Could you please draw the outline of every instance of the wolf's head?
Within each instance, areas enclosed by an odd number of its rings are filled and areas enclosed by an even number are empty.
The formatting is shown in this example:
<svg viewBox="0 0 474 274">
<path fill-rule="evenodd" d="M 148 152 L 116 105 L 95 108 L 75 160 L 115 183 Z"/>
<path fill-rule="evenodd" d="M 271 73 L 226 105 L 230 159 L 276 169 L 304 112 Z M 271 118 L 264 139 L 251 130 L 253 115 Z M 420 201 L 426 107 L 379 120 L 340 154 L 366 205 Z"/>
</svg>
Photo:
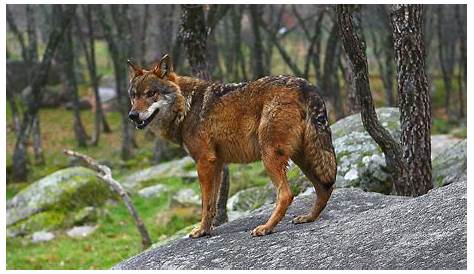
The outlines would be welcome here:
<svg viewBox="0 0 474 274">
<path fill-rule="evenodd" d="M 132 72 L 128 91 L 131 102 L 131 109 L 129 113 L 129 117 L 135 124 L 138 129 L 143 129 L 154 120 L 156 125 L 167 125 L 171 122 L 176 119 L 183 107 L 184 103 L 184 98 L 181 94 L 179 86 L 175 83 L 176 77 L 172 69 L 172 65 L 169 56 L 165 55 L 158 64 L 151 70 L 146 70 L 141 68 L 136 64 L 129 60 L 127 61 Z"/>
</svg>

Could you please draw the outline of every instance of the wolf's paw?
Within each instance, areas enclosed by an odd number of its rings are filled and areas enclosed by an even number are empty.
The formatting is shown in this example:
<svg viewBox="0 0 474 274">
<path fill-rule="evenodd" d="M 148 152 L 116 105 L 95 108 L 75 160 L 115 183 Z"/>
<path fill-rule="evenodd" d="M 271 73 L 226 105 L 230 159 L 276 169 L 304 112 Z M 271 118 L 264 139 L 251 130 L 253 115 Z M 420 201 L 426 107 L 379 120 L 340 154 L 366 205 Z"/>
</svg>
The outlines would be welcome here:
<svg viewBox="0 0 474 274">
<path fill-rule="evenodd" d="M 195 228 L 194 228 L 189 235 L 190 238 L 197 238 L 202 237 L 208 235 L 210 235 L 210 229 L 205 229 L 200 227 L 200 226 Z"/>
<path fill-rule="evenodd" d="M 292 220 L 293 225 L 294 224 L 299 224 L 311 222 L 315 221 L 316 218 L 310 215 L 300 215 L 296 217 Z"/>
<path fill-rule="evenodd" d="M 251 235 L 255 237 L 258 236 L 263 236 L 271 233 L 273 229 L 265 225 L 259 225 L 261 226 L 257 226 L 251 233 Z"/>
</svg>

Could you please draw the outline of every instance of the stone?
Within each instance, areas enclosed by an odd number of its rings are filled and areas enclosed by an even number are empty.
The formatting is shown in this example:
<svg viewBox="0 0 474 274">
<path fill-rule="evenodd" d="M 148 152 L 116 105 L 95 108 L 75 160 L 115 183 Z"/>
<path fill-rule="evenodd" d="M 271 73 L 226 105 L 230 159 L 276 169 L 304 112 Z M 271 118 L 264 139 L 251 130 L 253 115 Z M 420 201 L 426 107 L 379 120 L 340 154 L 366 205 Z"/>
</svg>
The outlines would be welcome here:
<svg viewBox="0 0 474 274">
<path fill-rule="evenodd" d="M 449 184 L 457 180 L 458 177 L 462 178 L 467 176 L 467 139 L 463 139 L 465 140 L 459 141 L 453 145 L 446 147 L 432 162 L 432 173 L 433 183 L 435 187 L 442 186 Z"/>
<path fill-rule="evenodd" d="M 151 180 L 158 180 L 167 178 L 172 177 L 179 177 L 186 178 L 197 179 L 197 173 L 194 161 L 191 157 L 188 156 L 181 159 L 171 161 L 150 167 L 146 169 L 136 172 L 125 177 L 121 182 L 123 186 L 127 191 L 132 192 L 136 192 L 141 189 L 147 186 L 146 183 Z"/>
<path fill-rule="evenodd" d="M 254 238 L 249 234 L 252 229 L 266 221 L 272 210 L 273 205 L 266 205 L 247 216 L 217 227 L 210 237 L 192 239 L 185 236 L 159 244 L 114 266 L 116 270 L 162 269 L 321 269 L 467 269 L 467 184 L 465 178 L 447 186 L 434 189 L 424 195 L 415 198 L 383 195 L 378 193 L 367 192 L 354 188 L 335 189 L 327 207 L 317 221 L 310 223 L 295 225 L 290 222 L 293 216 L 306 213 L 315 201 L 313 195 L 301 195 L 295 198 L 286 215 L 270 235 Z"/>
<path fill-rule="evenodd" d="M 448 134 L 442 134 L 440 135 L 432 135 L 431 138 L 431 156 L 432 160 L 435 158 L 448 147 L 450 147 L 455 144 L 462 140 L 462 139 L 453 136 Z"/>
<path fill-rule="evenodd" d="M 190 207 L 201 206 L 201 200 L 200 195 L 197 194 L 193 189 L 189 188 L 184 188 L 173 194 L 171 198 L 170 205 L 171 208 L 176 207 Z"/>
<path fill-rule="evenodd" d="M 242 190 L 238 192 L 228 199 L 227 206 L 228 211 L 236 211 L 243 212 L 255 210 L 265 204 L 269 204 L 275 201 L 276 194 L 273 187 L 271 183 L 270 183 L 265 186 L 261 187 L 253 187 Z"/>
<path fill-rule="evenodd" d="M 80 209 L 89 206 L 97 207 L 103 204 L 109 198 L 113 197 L 111 190 L 102 182 L 96 177 L 96 173 L 89 169 L 82 167 L 72 167 L 57 171 L 33 183 L 21 191 L 6 203 L 6 221 L 7 229 L 14 230 L 16 234 L 30 233 L 36 231 L 48 228 L 50 229 L 73 224 L 73 215 Z"/>
<path fill-rule="evenodd" d="M 346 187 L 357 187 L 367 191 L 391 194 L 393 184 L 385 162 L 385 157 L 381 150 L 364 128 L 359 114 L 354 114 L 338 121 L 331 126 L 333 140 L 338 166 L 335 186 L 339 188 Z M 375 111 L 381 123 L 389 132 L 398 143 L 401 135 L 399 118 L 400 116 L 398 108 L 379 108 Z M 461 139 L 448 135 L 431 135 L 432 151 L 432 160 L 448 147 L 457 143 Z"/>
<path fill-rule="evenodd" d="M 166 185 L 158 184 L 156 185 L 144 188 L 138 191 L 138 195 L 141 197 L 146 198 L 151 198 L 160 196 L 161 194 L 166 192 L 168 191 L 168 187 Z"/>
<path fill-rule="evenodd" d="M 367 191 L 373 191 L 388 194 L 392 192 L 392 182 L 386 169 L 385 158 L 382 152 L 376 143 L 364 128 L 359 114 L 354 114 L 338 121 L 331 126 L 333 142 L 338 165 L 336 180 L 336 187 L 357 187 Z M 397 108 L 380 108 L 376 110 L 379 120 L 395 139 L 399 141 L 400 133 L 399 112 Z"/>
<path fill-rule="evenodd" d="M 54 239 L 55 237 L 55 235 L 51 232 L 43 231 L 39 231 L 32 234 L 32 243 L 36 243 L 50 241 Z"/>
<path fill-rule="evenodd" d="M 69 237 L 74 238 L 84 238 L 93 233 L 97 228 L 97 226 L 75 226 L 67 231 L 66 233 Z"/>
</svg>

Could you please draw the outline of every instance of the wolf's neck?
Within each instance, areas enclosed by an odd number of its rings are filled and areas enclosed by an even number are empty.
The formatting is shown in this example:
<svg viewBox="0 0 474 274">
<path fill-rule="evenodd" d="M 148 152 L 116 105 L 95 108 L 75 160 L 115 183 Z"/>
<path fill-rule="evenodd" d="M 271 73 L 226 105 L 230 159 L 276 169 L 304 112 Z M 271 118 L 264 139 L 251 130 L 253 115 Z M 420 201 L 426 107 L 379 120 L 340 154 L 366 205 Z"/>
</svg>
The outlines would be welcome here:
<svg viewBox="0 0 474 274">
<path fill-rule="evenodd" d="M 184 121 L 188 116 L 190 112 L 193 101 L 194 95 L 203 91 L 209 84 L 209 82 L 201 79 L 185 76 L 180 76 L 176 75 L 175 82 L 179 87 L 181 91 L 182 99 L 183 100 L 182 105 L 173 120 L 168 122 L 168 124 L 162 124 L 161 130 L 161 134 L 164 138 L 181 145 L 183 141 L 182 138 L 181 128 Z"/>
<path fill-rule="evenodd" d="M 192 97 L 195 93 L 203 90 L 207 87 L 209 86 L 210 82 L 202 79 L 186 76 L 176 76 L 176 83 L 180 88 L 182 94 L 185 98 Z"/>
</svg>

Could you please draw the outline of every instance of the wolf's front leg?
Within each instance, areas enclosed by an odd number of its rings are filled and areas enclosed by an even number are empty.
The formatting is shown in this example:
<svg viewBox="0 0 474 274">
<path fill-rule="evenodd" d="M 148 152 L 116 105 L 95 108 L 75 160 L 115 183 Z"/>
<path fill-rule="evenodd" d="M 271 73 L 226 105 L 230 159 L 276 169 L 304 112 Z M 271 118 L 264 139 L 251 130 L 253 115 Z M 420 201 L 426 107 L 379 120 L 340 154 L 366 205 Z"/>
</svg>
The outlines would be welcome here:
<svg viewBox="0 0 474 274">
<path fill-rule="evenodd" d="M 198 160 L 197 166 L 197 170 L 200 183 L 201 191 L 202 202 L 201 215 L 201 221 L 200 225 L 193 230 L 190 234 L 190 238 L 196 238 L 210 234 L 211 230 L 212 221 L 214 217 L 216 210 L 216 204 L 218 184 L 214 181 L 220 176 L 218 176 L 222 171 L 222 163 L 216 159 L 217 158 L 213 155 L 210 156 L 202 157 Z"/>
</svg>

